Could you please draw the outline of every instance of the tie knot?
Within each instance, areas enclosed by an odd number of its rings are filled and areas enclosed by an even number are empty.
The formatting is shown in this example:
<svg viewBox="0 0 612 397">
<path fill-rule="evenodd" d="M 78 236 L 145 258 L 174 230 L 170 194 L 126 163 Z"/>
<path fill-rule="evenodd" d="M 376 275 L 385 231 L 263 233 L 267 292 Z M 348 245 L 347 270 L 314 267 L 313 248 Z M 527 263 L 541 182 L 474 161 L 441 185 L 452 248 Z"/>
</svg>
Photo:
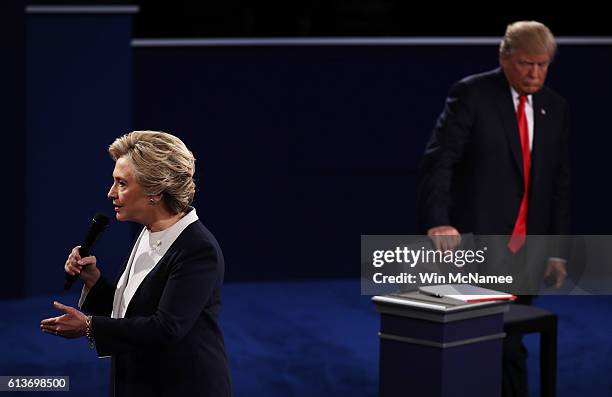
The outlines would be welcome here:
<svg viewBox="0 0 612 397">
<path fill-rule="evenodd" d="M 519 106 L 523 106 L 527 101 L 527 95 L 519 95 Z"/>
</svg>

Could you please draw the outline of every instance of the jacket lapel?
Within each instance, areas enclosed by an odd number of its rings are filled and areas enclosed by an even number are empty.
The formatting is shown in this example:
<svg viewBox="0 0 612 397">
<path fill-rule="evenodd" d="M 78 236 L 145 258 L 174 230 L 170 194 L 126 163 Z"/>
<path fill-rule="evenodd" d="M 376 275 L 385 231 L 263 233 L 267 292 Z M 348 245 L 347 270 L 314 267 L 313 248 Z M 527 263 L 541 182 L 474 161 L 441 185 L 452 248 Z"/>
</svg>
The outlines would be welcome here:
<svg viewBox="0 0 612 397">
<path fill-rule="evenodd" d="M 128 274 L 130 270 L 128 266 L 133 259 L 134 254 L 141 237 L 145 229 L 142 228 L 132 245 L 130 253 L 124 262 L 118 275 L 115 282 L 116 287 L 113 302 L 112 317 L 115 319 L 119 312 L 120 305 L 128 280 L 129 276 Z"/>
<path fill-rule="evenodd" d="M 130 317 L 134 309 L 133 303 L 136 302 L 141 291 L 143 285 L 157 272 L 166 267 L 168 262 L 173 258 L 175 253 L 181 248 L 183 244 L 183 239 L 189 234 L 187 233 L 193 223 L 188 226 L 183 231 L 177 238 L 169 248 L 158 262 L 144 278 L 137 288 L 128 305 L 126 309 L 125 317 L 127 318 Z"/>
<path fill-rule="evenodd" d="M 128 264 L 135 248 L 135 245 L 138 244 L 140 237 L 144 230 L 144 226 L 136 235 L 136 236 L 131 246 L 130 254 L 127 256 L 123 263 L 121 267 L 121 269 L 118 273 L 115 279 L 115 286 L 117 286 L 126 270 Z"/>
<path fill-rule="evenodd" d="M 498 91 L 495 97 L 496 103 L 508 141 L 510 149 L 519 173 L 519 177 L 523 175 L 523 165 L 520 138 L 515 110 L 509 85 L 501 69 L 498 71 L 496 88 Z"/>
<path fill-rule="evenodd" d="M 533 100 L 534 123 L 533 130 L 534 135 L 531 156 L 531 168 L 530 183 L 533 183 L 539 177 L 540 163 L 540 156 L 542 152 L 541 147 L 543 143 L 546 139 L 546 135 L 549 130 L 548 125 L 548 119 L 547 110 L 540 91 L 532 96 Z"/>
<path fill-rule="evenodd" d="M 161 268 L 166 265 L 166 263 L 172 255 L 172 248 L 170 248 L 153 268 L 149 272 L 142 280 L 133 295 L 131 299 L 126 308 L 125 318 L 130 317 L 132 312 L 134 309 L 134 303 L 137 302 L 138 297 L 141 291 L 142 287 L 152 276 L 155 273 Z"/>
</svg>

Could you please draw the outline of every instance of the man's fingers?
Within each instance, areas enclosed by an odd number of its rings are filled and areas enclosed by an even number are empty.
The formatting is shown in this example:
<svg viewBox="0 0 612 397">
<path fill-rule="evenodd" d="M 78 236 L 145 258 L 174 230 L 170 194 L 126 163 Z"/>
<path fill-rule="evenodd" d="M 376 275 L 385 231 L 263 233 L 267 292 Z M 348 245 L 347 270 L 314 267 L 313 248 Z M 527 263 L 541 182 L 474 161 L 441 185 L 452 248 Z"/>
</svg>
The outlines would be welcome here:
<svg viewBox="0 0 612 397">
<path fill-rule="evenodd" d="M 461 235 L 457 235 L 454 237 L 455 241 L 455 249 L 457 246 L 458 248 L 461 243 Z"/>
<path fill-rule="evenodd" d="M 565 269 L 559 269 L 558 275 L 557 278 L 556 288 L 560 288 L 563 284 L 567 276 Z"/>
<path fill-rule="evenodd" d="M 446 236 L 440 236 L 441 244 L 441 250 L 444 252 L 448 250 L 449 248 L 448 240 Z"/>
<path fill-rule="evenodd" d="M 461 238 L 460 234 L 457 229 L 451 226 L 438 226 L 428 230 L 427 234 L 432 241 L 434 248 L 439 251 L 452 251 L 456 249 L 460 244 Z"/>
<path fill-rule="evenodd" d="M 440 236 L 441 242 L 442 251 L 446 251 L 450 249 L 450 245 L 449 238 L 448 236 Z"/>
<path fill-rule="evenodd" d="M 551 275 L 552 271 L 552 266 L 548 265 L 550 266 L 547 266 L 545 270 L 544 277 L 547 277 Z"/>
<path fill-rule="evenodd" d="M 442 251 L 453 251 L 459 246 L 460 240 L 455 236 L 443 235 L 445 236 L 440 236 L 441 242 Z"/>
<path fill-rule="evenodd" d="M 440 236 L 432 236 L 432 239 L 434 247 L 437 250 L 442 250 L 442 242 Z"/>
<path fill-rule="evenodd" d="M 563 273 L 559 272 L 558 272 L 556 277 L 555 288 L 559 288 L 562 286 L 565 279 L 565 275 Z"/>
<path fill-rule="evenodd" d="M 447 250 L 453 251 L 458 247 L 460 243 L 460 239 L 459 236 L 455 235 L 448 235 L 447 237 L 446 235 L 447 246 Z"/>
</svg>

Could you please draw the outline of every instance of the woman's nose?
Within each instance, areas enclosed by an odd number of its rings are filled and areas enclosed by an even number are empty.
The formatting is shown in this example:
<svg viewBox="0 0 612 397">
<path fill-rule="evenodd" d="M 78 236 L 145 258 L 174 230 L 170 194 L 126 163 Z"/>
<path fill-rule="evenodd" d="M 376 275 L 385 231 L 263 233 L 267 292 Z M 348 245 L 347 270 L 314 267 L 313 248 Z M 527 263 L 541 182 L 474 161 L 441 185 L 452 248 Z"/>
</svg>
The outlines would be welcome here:
<svg viewBox="0 0 612 397">
<path fill-rule="evenodd" d="M 107 194 L 107 197 L 112 199 L 116 197 L 115 192 L 115 188 L 114 184 L 113 184 Z"/>
</svg>

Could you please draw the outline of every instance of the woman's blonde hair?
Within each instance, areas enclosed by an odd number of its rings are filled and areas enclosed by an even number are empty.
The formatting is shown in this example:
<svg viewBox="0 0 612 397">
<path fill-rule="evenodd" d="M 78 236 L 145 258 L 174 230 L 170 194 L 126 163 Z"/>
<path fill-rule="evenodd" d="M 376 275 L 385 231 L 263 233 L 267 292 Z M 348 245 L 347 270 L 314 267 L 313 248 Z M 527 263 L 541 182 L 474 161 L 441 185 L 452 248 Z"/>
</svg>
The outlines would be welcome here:
<svg viewBox="0 0 612 397">
<path fill-rule="evenodd" d="M 108 150 L 114 162 L 125 156 L 131 162 L 134 168 L 136 181 L 140 184 L 147 195 L 155 195 L 162 194 L 164 202 L 171 211 L 176 214 L 183 211 L 192 203 L 195 192 L 195 183 L 193 178 L 195 171 L 195 159 L 192 153 L 180 139 L 168 133 L 155 131 L 133 131 L 118 138 L 110 145 Z"/>
<path fill-rule="evenodd" d="M 551 61 L 553 59 L 556 51 L 556 42 L 554 37 L 550 30 L 542 23 L 535 21 L 519 21 L 508 25 L 504 36 L 500 45 L 500 54 L 507 57 L 517 50 L 522 50 L 533 53 L 538 53 L 547 52 Z"/>
</svg>

